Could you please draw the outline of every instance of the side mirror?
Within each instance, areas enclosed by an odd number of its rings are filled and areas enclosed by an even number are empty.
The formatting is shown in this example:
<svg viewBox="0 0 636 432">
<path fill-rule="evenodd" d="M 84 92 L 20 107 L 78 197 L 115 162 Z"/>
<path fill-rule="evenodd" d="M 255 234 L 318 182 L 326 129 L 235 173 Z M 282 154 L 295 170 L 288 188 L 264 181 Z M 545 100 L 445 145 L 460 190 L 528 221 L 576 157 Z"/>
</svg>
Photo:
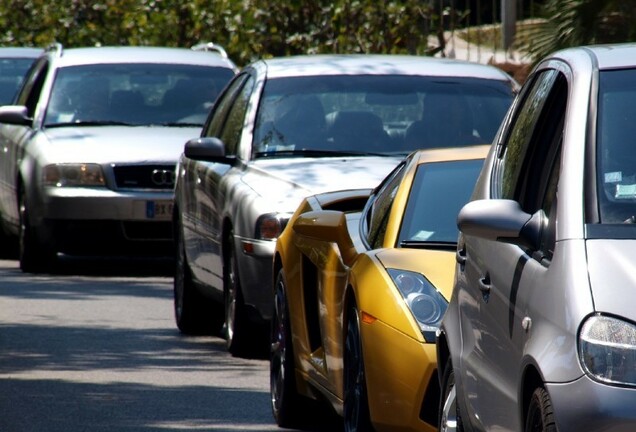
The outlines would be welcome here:
<svg viewBox="0 0 636 432">
<path fill-rule="evenodd" d="M 187 141 L 184 147 L 184 154 L 188 159 L 225 163 L 232 163 L 236 159 L 232 156 L 228 157 L 225 153 L 225 145 L 220 139 L 213 137 L 202 137 L 200 138 L 195 138 Z"/>
<path fill-rule="evenodd" d="M 458 229 L 466 235 L 496 241 L 514 244 L 533 250 L 538 250 L 540 244 L 542 232 L 545 225 L 545 213 L 541 210 L 531 215 L 522 210 L 519 203 L 513 200 L 495 199 L 491 200 L 478 200 L 467 203 L 460 211 L 457 220 Z"/>
<path fill-rule="evenodd" d="M 32 123 L 33 119 L 28 116 L 27 106 L 17 105 L 6 105 L 4 106 L 0 106 L 0 123 L 26 126 Z"/>
<path fill-rule="evenodd" d="M 356 255 L 355 248 L 347 229 L 347 223 L 345 213 L 338 211 L 325 210 L 321 211 L 310 211 L 299 216 L 293 223 L 293 230 L 298 234 L 305 237 L 329 242 L 333 242 L 337 244 L 340 250 L 341 255 L 345 264 L 350 264 Z"/>
</svg>

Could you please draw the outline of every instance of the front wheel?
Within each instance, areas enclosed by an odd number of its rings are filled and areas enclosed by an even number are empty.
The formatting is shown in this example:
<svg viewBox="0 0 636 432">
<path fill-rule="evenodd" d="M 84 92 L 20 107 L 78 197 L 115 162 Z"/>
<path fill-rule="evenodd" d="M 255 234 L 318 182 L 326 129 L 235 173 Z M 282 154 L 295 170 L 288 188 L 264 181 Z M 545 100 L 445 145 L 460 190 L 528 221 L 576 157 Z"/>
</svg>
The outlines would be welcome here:
<svg viewBox="0 0 636 432">
<path fill-rule="evenodd" d="M 185 251 L 185 243 L 181 225 L 176 221 L 175 234 L 175 244 L 176 248 L 175 259 L 175 271 L 173 283 L 174 293 L 174 309 L 176 325 L 182 333 L 195 335 L 215 333 L 220 330 L 222 323 L 222 311 L 211 301 L 198 292 L 195 286 L 192 274 Z"/>
<path fill-rule="evenodd" d="M 440 400 L 439 417 L 439 432 L 463 432 L 463 428 L 460 413 L 459 406 L 457 400 L 457 389 L 455 383 L 455 378 L 452 364 L 449 360 L 444 370 L 444 374 L 442 380 L 442 396 Z"/>
<path fill-rule="evenodd" d="M 542 387 L 538 387 L 533 393 L 529 405 L 525 425 L 525 432 L 557 432 L 557 428 L 554 419 L 553 409 L 550 397 L 546 390 Z"/>
<path fill-rule="evenodd" d="M 354 304 L 349 310 L 347 322 L 347 329 L 345 342 L 344 365 L 344 421 L 345 431 L 350 432 L 354 432 L 373 431 L 370 416 L 366 378 L 360 328 L 359 312 Z"/>
<path fill-rule="evenodd" d="M 241 290 L 240 281 L 234 246 L 234 237 L 231 231 L 226 242 L 224 266 L 223 270 L 224 276 L 225 333 L 227 348 L 230 353 L 235 356 L 247 356 L 255 352 L 254 339 L 256 333 L 257 333 L 249 321 Z"/>
<path fill-rule="evenodd" d="M 298 425 L 301 418 L 307 414 L 301 406 L 302 400 L 296 389 L 292 340 L 288 306 L 287 301 L 287 289 L 282 269 L 277 276 L 274 295 L 274 308 L 271 325 L 270 346 L 270 393 L 273 417 L 280 427 L 293 427 Z"/>
</svg>

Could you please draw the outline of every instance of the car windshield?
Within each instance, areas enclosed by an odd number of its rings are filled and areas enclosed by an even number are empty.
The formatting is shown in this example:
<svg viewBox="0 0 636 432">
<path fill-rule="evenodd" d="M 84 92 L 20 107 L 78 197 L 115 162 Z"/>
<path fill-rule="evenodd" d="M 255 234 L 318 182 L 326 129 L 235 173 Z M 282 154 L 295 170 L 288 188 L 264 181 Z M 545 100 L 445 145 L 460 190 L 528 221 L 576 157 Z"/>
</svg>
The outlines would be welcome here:
<svg viewBox="0 0 636 432">
<path fill-rule="evenodd" d="M 468 202 L 484 161 L 480 160 L 469 160 L 429 163 L 419 165 L 412 185 L 398 238 L 398 244 L 405 247 L 419 247 L 434 243 L 447 243 L 456 244 L 458 236 L 456 220 L 459 211 L 464 204 Z"/>
<path fill-rule="evenodd" d="M 306 150 L 319 151 L 343 152 L 357 154 L 405 154 L 420 148 L 446 147 L 491 142 L 513 98 L 513 92 L 509 82 L 472 78 L 383 75 L 340 75 L 271 79 L 266 82 L 258 111 L 254 136 L 253 157 L 274 157 L 281 152 L 300 154 Z"/>
<path fill-rule="evenodd" d="M 30 66 L 34 62 L 34 58 L 0 58 L 0 105 L 6 105 L 12 103 Z"/>
<path fill-rule="evenodd" d="M 636 82 L 636 69 L 604 71 L 600 72 L 597 129 L 597 186 L 600 220 L 604 224 L 629 223 L 636 223 Z"/>
<path fill-rule="evenodd" d="M 44 125 L 49 127 L 76 124 L 98 125 L 103 124 L 202 126 L 212 105 L 218 94 L 234 74 L 231 69 L 208 66 L 165 64 L 102 64 L 67 67 L 59 70 L 55 78 L 46 114 Z"/>
</svg>

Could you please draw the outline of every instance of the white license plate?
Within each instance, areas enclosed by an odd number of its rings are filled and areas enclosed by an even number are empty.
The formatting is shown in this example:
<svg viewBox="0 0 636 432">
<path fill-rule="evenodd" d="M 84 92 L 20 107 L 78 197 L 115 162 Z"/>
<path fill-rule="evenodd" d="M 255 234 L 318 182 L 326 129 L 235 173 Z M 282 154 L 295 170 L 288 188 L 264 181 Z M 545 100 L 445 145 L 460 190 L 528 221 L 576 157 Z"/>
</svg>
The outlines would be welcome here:
<svg viewBox="0 0 636 432">
<path fill-rule="evenodd" d="M 163 220 L 170 220 L 172 217 L 173 206 L 173 202 L 168 200 L 162 200 L 158 201 L 146 201 L 146 219 Z"/>
</svg>

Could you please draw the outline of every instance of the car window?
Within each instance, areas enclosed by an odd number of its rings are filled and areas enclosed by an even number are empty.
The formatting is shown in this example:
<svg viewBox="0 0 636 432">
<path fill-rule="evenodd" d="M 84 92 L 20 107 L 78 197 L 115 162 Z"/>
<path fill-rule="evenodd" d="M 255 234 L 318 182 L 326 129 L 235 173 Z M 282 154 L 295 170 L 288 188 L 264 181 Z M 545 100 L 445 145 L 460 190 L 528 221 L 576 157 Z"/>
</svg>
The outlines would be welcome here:
<svg viewBox="0 0 636 432">
<path fill-rule="evenodd" d="M 45 126 L 53 126 L 71 123 L 94 122 L 118 122 L 136 125 L 158 124 L 165 125 L 202 126 L 220 91 L 235 73 L 229 68 L 194 65 L 172 64 L 93 64 L 60 68 L 57 72 L 51 93 L 45 120 Z"/>
<path fill-rule="evenodd" d="M 633 141 L 636 136 L 636 79 L 636 69 L 623 70 L 601 71 L 599 78 L 599 86 L 597 132 L 597 189 L 601 224 L 628 223 L 636 223 L 636 148 Z"/>
<path fill-rule="evenodd" d="M 547 263 L 552 257 L 556 235 L 556 215 L 558 192 L 557 186 L 561 170 L 561 153 L 565 115 L 568 98 L 568 80 L 562 73 L 555 70 L 545 70 L 537 76 L 521 107 L 508 139 L 504 154 L 498 163 L 502 166 L 502 197 L 518 201 L 525 212 L 532 214 L 538 211 L 543 211 L 546 221 L 546 228 L 542 233 L 539 250 L 535 252 L 534 257 Z"/>
<path fill-rule="evenodd" d="M 420 148 L 446 147 L 491 142 L 512 100 L 513 94 L 509 81 L 470 78 L 387 75 L 340 75 L 336 76 L 314 76 L 267 80 L 265 84 L 257 115 L 253 151 L 255 157 L 271 157 L 280 152 L 307 150 L 371 153 L 407 153 Z"/>
<path fill-rule="evenodd" d="M 22 58 L 8 57 L 6 58 L 0 58 L 0 105 L 4 105 L 12 103 L 29 68 L 34 62 L 34 58 Z"/>
<path fill-rule="evenodd" d="M 456 221 L 457 215 L 464 204 L 469 200 L 483 163 L 482 159 L 474 160 L 443 162 L 421 164 L 418 168 L 410 192 L 397 243 L 404 245 L 429 242 L 456 243 L 459 234 Z"/>
<path fill-rule="evenodd" d="M 42 60 L 30 70 L 28 75 L 21 90 L 16 103 L 27 107 L 27 115 L 32 118 L 35 116 L 35 113 L 40 96 L 47 74 L 49 66 L 49 62 L 46 60 Z"/>
<path fill-rule="evenodd" d="M 208 137 L 215 137 L 220 138 L 221 131 L 233 103 L 238 93 L 240 92 L 249 76 L 248 74 L 241 74 L 234 78 L 215 104 L 211 113 L 204 127 L 202 135 Z"/>
<path fill-rule="evenodd" d="M 365 210 L 366 214 L 365 217 L 367 226 L 367 230 L 365 238 L 368 245 L 373 249 L 382 247 L 386 231 L 388 220 L 392 205 L 405 172 L 405 164 L 402 163 L 388 176 L 380 186 L 378 190 L 371 199 L 369 204 Z"/>
<path fill-rule="evenodd" d="M 496 169 L 497 177 L 495 184 L 497 185 L 499 198 L 513 199 L 518 198 L 519 193 L 517 189 L 520 184 L 519 180 L 525 157 L 531 143 L 535 141 L 535 132 L 539 129 L 538 124 L 543 109 L 558 73 L 554 70 L 546 70 L 534 77 L 532 83 L 522 95 L 522 101 L 518 106 L 507 135 L 502 141 L 503 150 L 500 154 Z"/>
<path fill-rule="evenodd" d="M 237 153 L 237 148 L 242 134 L 245 121 L 245 117 L 250 98 L 255 82 L 254 78 L 250 76 L 243 87 L 238 94 L 229 110 L 229 112 L 220 137 L 225 145 L 226 155 L 233 155 Z"/>
</svg>

